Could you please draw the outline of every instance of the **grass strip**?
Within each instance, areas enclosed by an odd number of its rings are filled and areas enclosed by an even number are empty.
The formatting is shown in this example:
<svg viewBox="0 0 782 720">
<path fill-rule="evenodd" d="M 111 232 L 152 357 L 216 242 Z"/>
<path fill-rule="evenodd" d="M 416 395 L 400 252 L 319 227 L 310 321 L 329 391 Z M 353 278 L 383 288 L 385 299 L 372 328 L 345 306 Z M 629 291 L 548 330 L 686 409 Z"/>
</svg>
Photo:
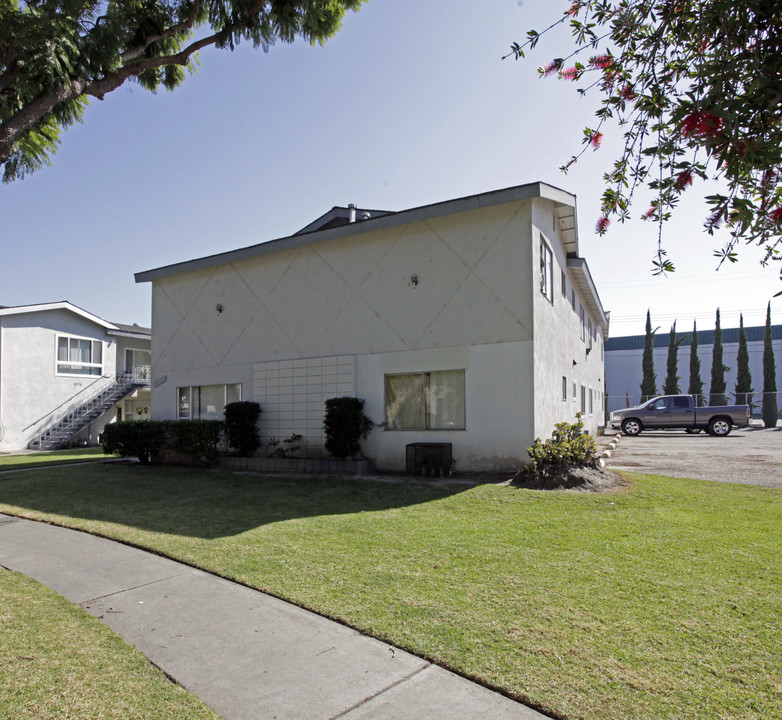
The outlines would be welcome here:
<svg viewBox="0 0 782 720">
<path fill-rule="evenodd" d="M 86 462 L 91 462 L 108 458 L 99 447 L 89 447 L 76 449 L 8 455 L 0 455 L 0 471 L 26 469 L 53 465 Z"/>
<path fill-rule="evenodd" d="M 782 603 L 782 491 L 765 488 L 636 475 L 627 489 L 612 493 L 540 492 L 493 485 L 464 488 L 326 478 L 290 479 L 175 468 L 96 465 L 0 478 L 0 511 L 81 528 L 146 547 L 299 603 L 496 687 L 555 716 L 570 718 L 694 718 L 731 720 L 775 717 L 782 704 L 782 656 L 779 645 Z"/>
<path fill-rule="evenodd" d="M 218 716 L 193 695 L 170 681 L 140 653 L 88 613 L 47 588 L 24 576 L 0 568 L 0 717 L 21 720 L 27 718 L 61 720 L 121 719 L 166 720 L 220 720 Z"/>
</svg>

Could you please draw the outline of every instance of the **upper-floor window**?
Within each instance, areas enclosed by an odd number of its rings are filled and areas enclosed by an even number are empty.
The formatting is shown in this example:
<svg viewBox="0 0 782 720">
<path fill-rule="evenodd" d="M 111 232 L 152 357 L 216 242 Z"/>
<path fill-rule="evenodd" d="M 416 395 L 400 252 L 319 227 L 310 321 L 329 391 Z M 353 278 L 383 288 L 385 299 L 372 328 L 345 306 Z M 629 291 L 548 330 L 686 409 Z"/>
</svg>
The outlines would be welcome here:
<svg viewBox="0 0 782 720">
<path fill-rule="evenodd" d="M 57 336 L 57 352 L 56 373 L 64 375 L 87 375 L 100 376 L 103 372 L 102 341 L 66 336 Z"/>
<path fill-rule="evenodd" d="M 581 327 L 581 338 L 584 342 L 586 338 L 586 325 L 585 310 L 583 305 L 579 302 L 579 312 Z"/>
<path fill-rule="evenodd" d="M 561 272 L 561 290 L 563 297 L 567 298 L 567 278 L 566 273 L 563 269 Z"/>
<path fill-rule="evenodd" d="M 540 251 L 540 287 L 541 291 L 549 300 L 553 302 L 553 253 L 541 234 Z"/>
<path fill-rule="evenodd" d="M 465 428 L 465 370 L 454 370 L 385 375 L 385 400 L 387 429 L 429 429 L 460 430 Z"/>
</svg>

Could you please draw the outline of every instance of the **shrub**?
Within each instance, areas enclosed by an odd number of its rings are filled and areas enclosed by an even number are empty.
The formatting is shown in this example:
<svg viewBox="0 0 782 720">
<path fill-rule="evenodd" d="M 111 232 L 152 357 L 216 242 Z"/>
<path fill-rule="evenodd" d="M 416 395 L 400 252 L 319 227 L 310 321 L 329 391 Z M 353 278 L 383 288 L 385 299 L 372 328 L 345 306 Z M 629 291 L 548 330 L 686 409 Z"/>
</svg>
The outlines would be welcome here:
<svg viewBox="0 0 782 720">
<path fill-rule="evenodd" d="M 163 424 L 151 421 L 121 421 L 105 425 L 101 435 L 101 444 L 105 454 L 116 455 L 123 457 L 137 457 L 142 465 L 149 464 L 152 456 L 156 454 L 165 446 L 166 434 Z"/>
<path fill-rule="evenodd" d="M 532 447 L 527 450 L 532 462 L 526 469 L 526 474 L 541 480 L 552 479 L 574 468 L 595 468 L 597 464 L 597 450 L 594 439 L 589 435 L 584 433 L 584 426 L 579 412 L 576 423 L 561 422 L 557 424 L 551 438 L 543 442 L 537 437 Z"/>
<path fill-rule="evenodd" d="M 229 446 L 235 449 L 241 455 L 247 457 L 252 456 L 258 449 L 260 445 L 260 439 L 257 427 L 257 422 L 261 412 L 260 403 L 249 401 L 240 401 L 227 404 L 224 411 L 225 417 L 225 428 Z"/>
<path fill-rule="evenodd" d="M 159 423 L 165 427 L 166 447 L 179 452 L 189 454 L 195 461 L 210 465 L 215 463 L 219 456 L 218 445 L 220 441 L 223 428 L 222 420 L 181 420 L 179 421 L 163 421 Z"/>
<path fill-rule="evenodd" d="M 326 400 L 325 407 L 324 431 L 326 435 L 325 449 L 335 457 L 343 460 L 349 457 L 353 457 L 360 452 L 359 440 L 367 437 L 373 426 L 372 422 L 363 412 L 364 400 L 352 397 L 339 397 Z"/>
</svg>

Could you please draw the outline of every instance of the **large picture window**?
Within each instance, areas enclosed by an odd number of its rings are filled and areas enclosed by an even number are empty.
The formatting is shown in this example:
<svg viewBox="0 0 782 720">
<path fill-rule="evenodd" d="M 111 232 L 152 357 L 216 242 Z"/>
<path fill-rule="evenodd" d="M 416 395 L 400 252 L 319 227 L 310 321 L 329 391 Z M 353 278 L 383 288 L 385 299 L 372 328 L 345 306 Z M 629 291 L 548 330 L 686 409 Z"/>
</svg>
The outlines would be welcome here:
<svg viewBox="0 0 782 720">
<path fill-rule="evenodd" d="M 241 384 L 229 384 L 227 385 L 214 385 L 182 387 L 178 388 L 178 419 L 183 420 L 210 419 L 223 419 L 225 405 L 241 400 Z"/>
<path fill-rule="evenodd" d="M 386 429 L 405 430 L 465 430 L 465 370 L 448 370 L 444 371 L 386 375 L 385 383 Z"/>
<path fill-rule="evenodd" d="M 89 339 L 64 336 L 57 336 L 57 357 L 56 370 L 57 374 L 70 375 L 84 375 L 101 376 L 103 371 L 102 342 Z"/>
</svg>

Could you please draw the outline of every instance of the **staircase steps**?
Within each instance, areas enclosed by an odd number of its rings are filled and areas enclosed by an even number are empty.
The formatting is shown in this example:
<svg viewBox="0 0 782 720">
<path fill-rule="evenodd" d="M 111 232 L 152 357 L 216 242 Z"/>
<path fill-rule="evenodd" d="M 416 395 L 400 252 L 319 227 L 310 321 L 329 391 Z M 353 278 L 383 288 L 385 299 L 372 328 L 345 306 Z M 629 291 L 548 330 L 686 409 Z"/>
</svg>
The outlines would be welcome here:
<svg viewBox="0 0 782 720">
<path fill-rule="evenodd" d="M 134 381 L 131 373 L 125 373 L 117 378 L 115 382 L 95 395 L 78 408 L 69 412 L 56 423 L 28 444 L 28 448 L 40 450 L 51 450 L 56 449 L 79 433 L 83 429 L 100 417 L 136 389 L 145 385 Z"/>
</svg>

